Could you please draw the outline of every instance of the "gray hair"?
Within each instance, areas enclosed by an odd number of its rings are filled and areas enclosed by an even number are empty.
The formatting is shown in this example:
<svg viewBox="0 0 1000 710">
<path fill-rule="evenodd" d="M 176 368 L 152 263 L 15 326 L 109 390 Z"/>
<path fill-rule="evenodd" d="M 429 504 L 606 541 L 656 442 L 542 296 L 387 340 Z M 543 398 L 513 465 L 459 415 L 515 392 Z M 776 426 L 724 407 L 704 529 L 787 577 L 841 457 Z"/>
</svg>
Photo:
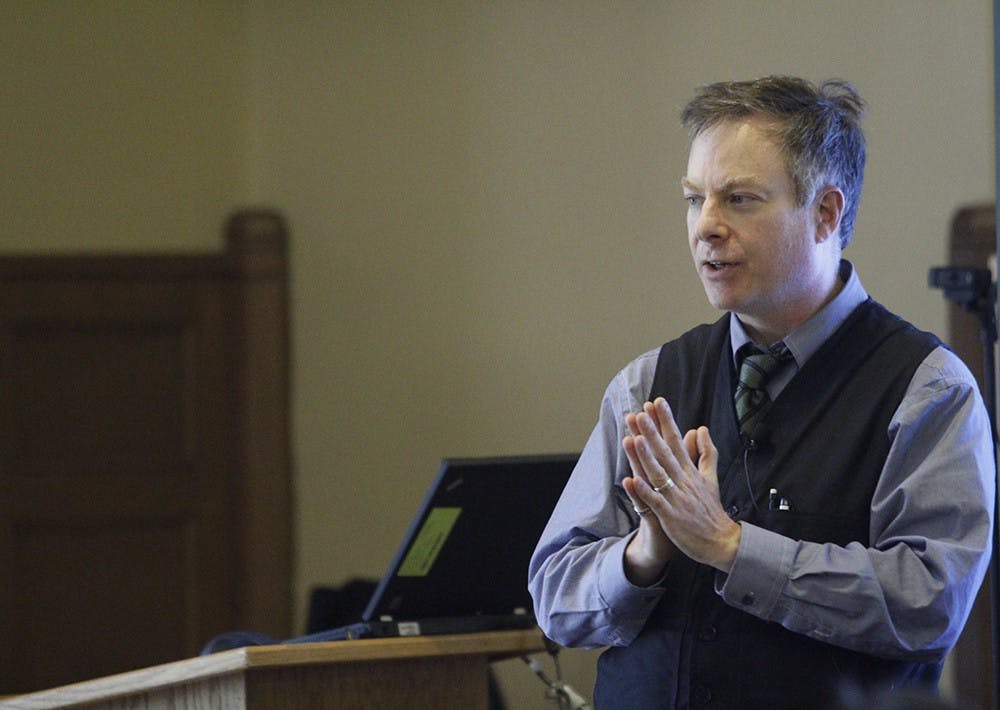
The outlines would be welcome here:
<svg viewBox="0 0 1000 710">
<path fill-rule="evenodd" d="M 798 77 L 771 76 L 748 81 L 714 83 L 701 87 L 681 112 L 681 121 L 692 140 L 704 131 L 724 122 L 752 117 L 761 117 L 771 124 L 775 140 L 785 154 L 799 206 L 805 205 L 824 181 L 834 184 L 844 193 L 845 204 L 840 226 L 841 248 L 846 247 L 851 240 L 861 195 L 866 157 L 866 142 L 861 126 L 865 105 L 856 89 L 850 83 L 831 79 L 818 86 Z"/>
</svg>

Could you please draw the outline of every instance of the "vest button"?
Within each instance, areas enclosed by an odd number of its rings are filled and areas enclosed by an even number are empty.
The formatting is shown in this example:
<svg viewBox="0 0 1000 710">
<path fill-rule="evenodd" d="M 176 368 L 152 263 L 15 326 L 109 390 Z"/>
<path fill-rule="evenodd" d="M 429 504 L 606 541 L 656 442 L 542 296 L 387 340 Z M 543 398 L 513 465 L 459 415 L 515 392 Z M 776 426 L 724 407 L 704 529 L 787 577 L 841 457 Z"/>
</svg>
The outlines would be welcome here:
<svg viewBox="0 0 1000 710">
<path fill-rule="evenodd" d="M 713 696 L 710 688 L 703 685 L 697 684 L 692 689 L 692 698 L 694 702 L 701 704 L 707 704 L 711 702 Z"/>
<path fill-rule="evenodd" d="M 712 641 L 716 639 L 718 635 L 718 631 L 715 626 L 709 625 L 709 626 L 702 628 L 699 634 L 699 639 L 703 641 Z"/>
<path fill-rule="evenodd" d="M 734 504 L 729 506 L 726 512 L 732 520 L 736 520 L 740 512 L 740 507 Z"/>
</svg>

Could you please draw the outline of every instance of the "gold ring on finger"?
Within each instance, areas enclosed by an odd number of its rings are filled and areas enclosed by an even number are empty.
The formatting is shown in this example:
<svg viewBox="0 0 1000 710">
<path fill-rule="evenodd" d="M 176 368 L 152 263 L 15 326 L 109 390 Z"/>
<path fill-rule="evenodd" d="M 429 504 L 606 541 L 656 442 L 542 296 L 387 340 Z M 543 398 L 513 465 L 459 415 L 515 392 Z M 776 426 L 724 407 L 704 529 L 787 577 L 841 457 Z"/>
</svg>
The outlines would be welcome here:
<svg viewBox="0 0 1000 710">
<path fill-rule="evenodd" d="M 661 485 L 653 489 L 656 493 L 661 493 L 665 490 L 670 490 L 675 488 L 675 484 L 673 480 L 669 477 L 667 477 L 666 481 Z"/>
</svg>

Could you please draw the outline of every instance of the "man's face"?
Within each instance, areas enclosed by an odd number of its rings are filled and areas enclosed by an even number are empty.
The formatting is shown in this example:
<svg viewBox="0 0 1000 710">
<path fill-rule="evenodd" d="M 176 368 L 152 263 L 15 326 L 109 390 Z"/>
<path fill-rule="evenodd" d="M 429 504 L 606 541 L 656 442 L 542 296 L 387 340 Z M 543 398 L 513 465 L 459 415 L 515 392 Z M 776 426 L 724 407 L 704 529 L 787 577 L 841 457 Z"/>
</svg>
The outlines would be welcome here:
<svg viewBox="0 0 1000 710">
<path fill-rule="evenodd" d="M 829 294 L 830 261 L 828 249 L 821 248 L 819 208 L 812 198 L 803 207 L 796 204 L 794 185 L 783 155 L 759 118 L 722 123 L 698 135 L 692 142 L 686 176 L 683 181 L 689 242 L 695 264 L 710 303 L 718 309 L 732 311 L 761 335 L 779 338 L 817 311 Z"/>
</svg>

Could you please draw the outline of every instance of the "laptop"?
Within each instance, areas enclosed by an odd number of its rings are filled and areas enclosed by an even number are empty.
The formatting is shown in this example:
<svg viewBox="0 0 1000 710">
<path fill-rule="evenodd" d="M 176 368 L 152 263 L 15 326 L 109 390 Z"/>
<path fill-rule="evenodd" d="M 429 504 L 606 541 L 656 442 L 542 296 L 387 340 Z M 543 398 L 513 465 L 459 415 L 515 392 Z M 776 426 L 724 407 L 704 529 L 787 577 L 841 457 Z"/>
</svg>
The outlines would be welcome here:
<svg viewBox="0 0 1000 710">
<path fill-rule="evenodd" d="M 444 459 L 400 546 L 357 623 L 287 640 L 283 644 L 360 638 L 446 634 L 534 627 L 535 623 L 527 582 L 527 569 L 532 552 L 577 461 L 579 454 Z"/>
</svg>

